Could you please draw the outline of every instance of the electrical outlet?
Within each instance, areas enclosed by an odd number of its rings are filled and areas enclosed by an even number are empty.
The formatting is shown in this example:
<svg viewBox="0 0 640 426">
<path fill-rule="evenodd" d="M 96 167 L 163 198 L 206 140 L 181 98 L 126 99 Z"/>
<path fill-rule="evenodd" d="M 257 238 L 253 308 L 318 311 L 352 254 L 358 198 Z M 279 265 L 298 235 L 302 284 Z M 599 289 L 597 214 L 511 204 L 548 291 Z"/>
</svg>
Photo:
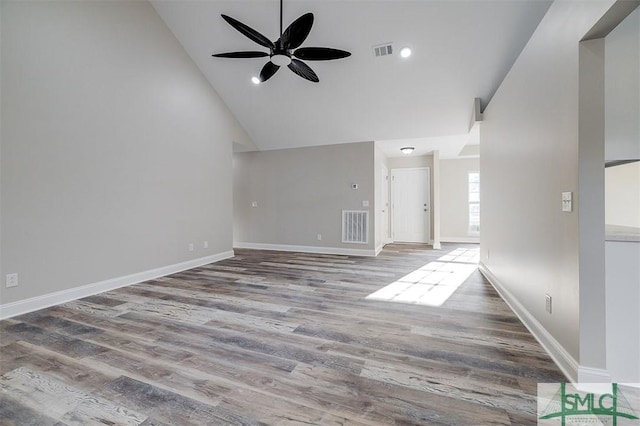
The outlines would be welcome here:
<svg viewBox="0 0 640 426">
<path fill-rule="evenodd" d="M 552 299 L 551 295 L 547 294 L 545 296 L 545 309 L 550 315 L 552 312 Z"/>
<path fill-rule="evenodd" d="M 18 286 L 18 275 L 17 273 L 13 273 L 11 274 L 7 274 L 6 277 L 6 288 L 9 288 Z"/>
<path fill-rule="evenodd" d="M 203 248 L 206 249 L 210 246 L 209 245 L 208 241 L 204 241 L 203 244 Z"/>
<path fill-rule="evenodd" d="M 259 207 L 258 206 L 258 202 L 256 201 L 252 201 L 251 206 L 253 208 Z"/>
<path fill-rule="evenodd" d="M 317 240 L 320 241 L 322 240 L 322 236 L 321 234 L 317 234 Z"/>
<path fill-rule="evenodd" d="M 188 247 L 189 251 L 194 251 L 195 247 L 194 243 L 189 243 Z"/>
</svg>

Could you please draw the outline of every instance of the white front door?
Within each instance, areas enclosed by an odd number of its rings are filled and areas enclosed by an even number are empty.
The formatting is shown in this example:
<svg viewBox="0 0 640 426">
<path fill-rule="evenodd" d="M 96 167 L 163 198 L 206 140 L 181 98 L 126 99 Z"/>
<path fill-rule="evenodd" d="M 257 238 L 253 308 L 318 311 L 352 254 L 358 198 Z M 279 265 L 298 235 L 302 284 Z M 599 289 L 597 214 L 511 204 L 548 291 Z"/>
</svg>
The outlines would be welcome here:
<svg viewBox="0 0 640 426">
<path fill-rule="evenodd" d="M 412 168 L 408 169 L 393 169 L 391 173 L 392 225 L 393 240 L 397 242 L 412 242 L 427 243 L 429 239 L 430 218 L 429 181 L 429 168 Z"/>
</svg>

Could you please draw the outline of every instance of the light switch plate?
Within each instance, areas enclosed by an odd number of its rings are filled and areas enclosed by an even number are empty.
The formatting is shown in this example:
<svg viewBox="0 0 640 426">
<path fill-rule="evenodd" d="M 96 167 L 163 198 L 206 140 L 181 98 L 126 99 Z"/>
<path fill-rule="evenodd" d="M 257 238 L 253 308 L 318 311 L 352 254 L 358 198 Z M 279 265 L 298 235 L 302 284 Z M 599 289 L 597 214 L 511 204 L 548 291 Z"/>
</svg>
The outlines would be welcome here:
<svg viewBox="0 0 640 426">
<path fill-rule="evenodd" d="M 572 201 L 572 192 L 562 192 L 562 211 L 565 212 L 572 212 L 573 208 Z"/>
<path fill-rule="evenodd" d="M 17 273 L 13 273 L 11 274 L 7 274 L 6 277 L 6 288 L 16 287 L 18 284 L 18 275 Z"/>
<path fill-rule="evenodd" d="M 362 207 L 369 207 L 369 201 L 365 200 L 363 200 L 362 203 Z"/>
</svg>

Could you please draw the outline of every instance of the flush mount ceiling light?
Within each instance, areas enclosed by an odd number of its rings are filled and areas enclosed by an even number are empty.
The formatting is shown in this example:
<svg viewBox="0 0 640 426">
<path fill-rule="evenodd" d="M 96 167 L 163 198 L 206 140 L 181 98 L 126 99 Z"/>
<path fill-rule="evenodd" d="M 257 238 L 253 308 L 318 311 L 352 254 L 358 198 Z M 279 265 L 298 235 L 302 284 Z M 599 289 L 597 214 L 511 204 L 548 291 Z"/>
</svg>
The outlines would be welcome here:
<svg viewBox="0 0 640 426">
<path fill-rule="evenodd" d="M 416 148 L 412 147 L 404 147 L 399 150 L 404 154 L 407 155 L 411 154 L 414 150 Z"/>
<path fill-rule="evenodd" d="M 259 76 L 259 83 L 265 82 L 275 74 L 279 68 L 285 66 L 299 76 L 311 82 L 318 82 L 319 79 L 313 70 L 301 60 L 312 61 L 319 61 L 340 59 L 350 56 L 350 52 L 338 49 L 322 47 L 300 47 L 306 39 L 310 32 L 314 21 L 314 14 L 306 13 L 297 19 L 283 31 L 283 0 L 280 0 L 280 37 L 274 42 L 255 30 L 229 16 L 222 14 L 222 18 L 230 25 L 246 37 L 258 44 L 269 49 L 269 52 L 261 51 L 242 51 L 213 54 L 212 56 L 222 58 L 254 58 L 269 57 L 269 61 L 263 66 Z"/>
<path fill-rule="evenodd" d="M 401 49 L 400 53 L 401 57 L 406 58 L 408 58 L 412 53 L 411 49 L 409 47 L 405 47 Z"/>
</svg>

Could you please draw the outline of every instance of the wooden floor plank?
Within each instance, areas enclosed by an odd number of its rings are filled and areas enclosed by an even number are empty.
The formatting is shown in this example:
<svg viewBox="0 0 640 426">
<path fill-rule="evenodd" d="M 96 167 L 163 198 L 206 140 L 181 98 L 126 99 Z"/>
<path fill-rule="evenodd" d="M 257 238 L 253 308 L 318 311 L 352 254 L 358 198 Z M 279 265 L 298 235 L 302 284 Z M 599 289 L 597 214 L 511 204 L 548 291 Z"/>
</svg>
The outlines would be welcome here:
<svg viewBox="0 0 640 426">
<path fill-rule="evenodd" d="M 0 391 L 0 418 L 3 426 L 36 426 L 49 425 L 64 426 L 64 423 L 58 422 L 52 418 L 40 412 L 41 408 L 33 409 L 21 402 L 18 394 L 10 395 L 9 392 Z"/>
<path fill-rule="evenodd" d="M 476 269 L 477 245 L 444 245 L 441 251 L 422 245 L 387 245 L 377 258 L 237 249 L 234 258 L 48 308 L 0 322 L 0 421 L 1 425 L 132 424 L 149 426 L 218 424 L 259 425 L 315 424 L 320 425 L 525 425 L 536 424 L 536 383 L 566 380 L 545 352 Z M 366 298 L 400 279 L 406 289 L 402 303 Z M 421 304 L 426 290 L 439 289 L 451 295 L 439 307 Z M 453 278 L 465 275 L 464 283 Z"/>
<path fill-rule="evenodd" d="M 0 388 L 4 394 L 8 394 L 17 399 L 33 411 L 40 411 L 54 418 L 58 418 L 65 424 L 85 425 L 92 424 L 109 424 L 138 425 L 146 420 L 146 416 L 119 405 L 115 405 L 109 400 L 97 397 L 95 393 L 89 394 L 73 386 L 55 379 L 45 374 L 36 372 L 24 367 L 20 367 L 3 375 Z"/>
</svg>

